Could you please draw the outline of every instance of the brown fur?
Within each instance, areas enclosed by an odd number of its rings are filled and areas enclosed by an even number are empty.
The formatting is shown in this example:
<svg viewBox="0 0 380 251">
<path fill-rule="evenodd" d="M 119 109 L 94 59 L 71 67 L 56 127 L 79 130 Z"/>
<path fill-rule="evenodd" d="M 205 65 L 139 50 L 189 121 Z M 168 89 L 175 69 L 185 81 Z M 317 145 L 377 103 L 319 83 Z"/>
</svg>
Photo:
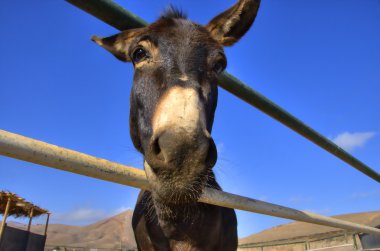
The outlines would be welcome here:
<svg viewBox="0 0 380 251">
<path fill-rule="evenodd" d="M 231 45 L 240 39 L 248 30 L 255 19 L 260 0 L 240 0 L 237 4 L 213 19 L 205 27 L 187 20 L 181 12 L 171 10 L 154 23 L 144 28 L 128 30 L 107 38 L 92 37 L 94 41 L 106 49 L 119 59 L 126 62 L 133 61 L 135 72 L 131 95 L 130 128 L 131 137 L 135 146 L 144 156 L 144 165 L 151 191 L 141 191 L 138 199 L 133 218 L 133 226 L 139 250 L 154 250 L 158 251 L 175 250 L 231 251 L 237 249 L 237 224 L 234 210 L 197 202 L 204 187 L 220 189 L 212 170 L 217 158 L 216 148 L 211 133 L 217 101 L 217 80 L 227 63 L 222 46 Z"/>
</svg>

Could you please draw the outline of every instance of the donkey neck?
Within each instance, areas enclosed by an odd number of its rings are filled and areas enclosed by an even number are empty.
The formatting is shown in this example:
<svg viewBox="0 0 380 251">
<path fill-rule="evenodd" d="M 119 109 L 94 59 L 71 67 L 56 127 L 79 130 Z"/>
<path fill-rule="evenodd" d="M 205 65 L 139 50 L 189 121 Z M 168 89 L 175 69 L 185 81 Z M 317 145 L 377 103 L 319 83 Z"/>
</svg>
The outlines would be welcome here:
<svg viewBox="0 0 380 251">
<path fill-rule="evenodd" d="M 151 202 L 157 216 L 157 220 L 161 227 L 167 237 L 171 237 L 173 235 L 180 235 L 186 233 L 190 233 L 194 231 L 199 232 L 199 226 L 204 226 L 207 224 L 215 224 L 218 220 L 218 216 L 215 210 L 216 209 L 214 206 L 198 202 L 193 203 L 195 204 L 172 205 L 158 201 L 151 197 Z M 209 178 L 205 186 L 220 190 L 221 189 L 218 183 L 216 182 L 214 173 L 210 171 Z"/>
</svg>

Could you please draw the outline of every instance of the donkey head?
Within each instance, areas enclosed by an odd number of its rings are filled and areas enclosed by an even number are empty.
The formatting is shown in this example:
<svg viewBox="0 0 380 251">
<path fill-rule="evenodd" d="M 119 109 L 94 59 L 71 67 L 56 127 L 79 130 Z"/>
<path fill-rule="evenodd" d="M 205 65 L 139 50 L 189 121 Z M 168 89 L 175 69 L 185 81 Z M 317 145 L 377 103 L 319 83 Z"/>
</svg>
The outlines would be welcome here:
<svg viewBox="0 0 380 251">
<path fill-rule="evenodd" d="M 203 188 L 213 176 L 211 169 L 215 164 L 217 157 L 217 152 L 215 144 L 210 134 L 212 128 L 217 101 L 217 79 L 225 68 L 227 63 L 223 48 L 233 44 L 241 38 L 248 30 L 254 21 L 259 5 L 260 0 L 240 0 L 239 2 L 210 21 L 206 26 L 202 26 L 186 19 L 180 12 L 171 10 L 166 13 L 154 23 L 146 27 L 142 28 L 127 30 L 113 36 L 104 38 L 92 37 L 95 42 L 110 52 L 119 59 L 126 62 L 132 62 L 134 66 L 134 78 L 130 101 L 130 131 L 132 140 L 135 146 L 144 156 L 144 167 L 152 190 L 153 198 L 166 204 L 175 204 L 194 203 L 200 195 Z"/>
</svg>

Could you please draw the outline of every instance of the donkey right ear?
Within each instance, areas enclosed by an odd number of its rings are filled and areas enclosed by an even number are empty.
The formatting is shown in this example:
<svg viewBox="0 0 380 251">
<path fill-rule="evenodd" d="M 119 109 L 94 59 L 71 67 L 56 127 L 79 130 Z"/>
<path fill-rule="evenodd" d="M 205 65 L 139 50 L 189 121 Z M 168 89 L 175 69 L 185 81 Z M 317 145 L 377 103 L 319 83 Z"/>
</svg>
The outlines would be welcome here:
<svg viewBox="0 0 380 251">
<path fill-rule="evenodd" d="M 127 30 L 117 34 L 109 37 L 101 38 L 95 35 L 91 37 L 92 42 L 93 41 L 111 53 L 118 59 L 124 62 L 128 62 L 131 61 L 131 60 L 128 54 L 129 48 L 131 42 L 138 32 L 136 31 L 140 29 L 130 29 L 132 30 Z"/>
<path fill-rule="evenodd" d="M 217 16 L 208 23 L 206 27 L 214 39 L 224 46 L 228 46 L 232 45 L 236 42 L 248 31 L 255 19 L 260 5 L 260 0 L 239 0 L 236 4 L 227 10 Z"/>
</svg>

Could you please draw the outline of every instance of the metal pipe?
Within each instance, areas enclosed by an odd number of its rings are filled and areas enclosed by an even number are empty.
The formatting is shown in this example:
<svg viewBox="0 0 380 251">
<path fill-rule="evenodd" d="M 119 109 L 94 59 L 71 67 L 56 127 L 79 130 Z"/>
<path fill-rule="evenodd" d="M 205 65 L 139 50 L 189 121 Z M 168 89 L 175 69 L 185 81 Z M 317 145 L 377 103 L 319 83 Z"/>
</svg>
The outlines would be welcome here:
<svg viewBox="0 0 380 251">
<path fill-rule="evenodd" d="M 334 155 L 364 174 L 380 183 L 380 174 L 362 162 L 322 135 L 285 110 L 261 94 L 239 80 L 230 74 L 225 73 L 221 76 L 219 85 L 223 88 L 249 104 L 257 108 L 268 115 L 314 143 Z"/>
<path fill-rule="evenodd" d="M 70 3 L 86 12 L 91 14 L 99 19 L 112 26 L 119 30 L 125 30 L 133 28 L 140 28 L 148 25 L 148 23 L 139 17 L 130 12 L 114 2 L 110 0 L 90 0 L 92 1 L 84 0 L 66 0 Z"/>
<path fill-rule="evenodd" d="M 1 224 L 0 231 L 0 242 L 1 242 L 4 230 L 6 223 L 7 217 L 8 215 L 11 202 L 11 198 L 9 196 L 7 202 L 6 207 L 4 213 L 3 220 Z"/>
<path fill-rule="evenodd" d="M 359 160 L 354 157 L 331 141 L 319 133 L 273 102 L 238 79 L 226 72 L 220 78 L 219 86 L 260 110 L 314 143 L 342 160 L 364 174 L 380 183 L 380 174 Z M 111 0 L 65 0 L 68 2 L 94 16 L 100 19 L 119 30 L 124 30 L 134 28 L 139 28 L 147 25 L 148 23 L 125 9 Z"/>
<path fill-rule="evenodd" d="M 50 213 L 47 213 L 47 217 L 45 227 L 44 236 L 47 236 L 48 225 L 49 223 Z"/>
<path fill-rule="evenodd" d="M 310 212 L 302 211 L 274 204 L 229 193 L 208 188 L 204 188 L 204 194 L 199 201 L 210 204 L 252 212 L 299 221 L 322 225 L 361 232 L 370 231 L 374 234 L 380 235 L 380 229 L 375 228 L 337 219 L 316 214 Z"/>
<path fill-rule="evenodd" d="M 146 179 L 145 172 L 142 170 L 112 162 L 88 155 L 35 140 L 19 135 L 0 130 L 0 155 L 6 156 L 58 169 L 109 181 L 130 186 L 148 189 L 148 185 Z"/>
<path fill-rule="evenodd" d="M 32 221 L 33 216 L 33 212 L 34 208 L 32 207 L 30 211 L 29 218 L 28 226 L 27 231 L 30 232 Z"/>
<path fill-rule="evenodd" d="M 112 182 L 149 190 L 149 184 L 143 170 L 138 169 L 113 162 L 60 147 L 12 133 L 0 130 L 0 155 L 6 156 L 50 167 Z M 293 209 L 228 193 L 208 188 L 205 188 L 199 201 L 205 203 L 211 204 L 224 207 L 232 208 L 300 221 L 340 228 L 349 230 L 380 235 L 380 229 L 370 227 L 336 219 Z"/>
</svg>

